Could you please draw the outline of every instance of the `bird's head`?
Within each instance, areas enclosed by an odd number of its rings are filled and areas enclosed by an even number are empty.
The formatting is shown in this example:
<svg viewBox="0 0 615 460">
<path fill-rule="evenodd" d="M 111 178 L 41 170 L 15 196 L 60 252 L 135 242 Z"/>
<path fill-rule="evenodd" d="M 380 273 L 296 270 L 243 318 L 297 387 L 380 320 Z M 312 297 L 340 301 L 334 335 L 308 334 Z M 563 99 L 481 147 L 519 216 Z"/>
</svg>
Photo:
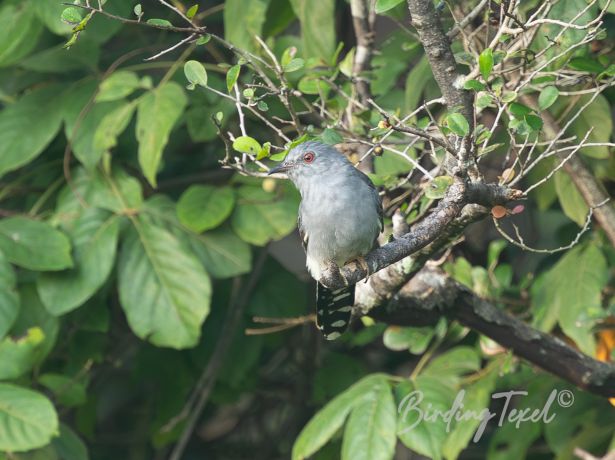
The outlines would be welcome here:
<svg viewBox="0 0 615 460">
<path fill-rule="evenodd" d="M 326 175 L 327 173 L 332 172 L 351 165 L 344 155 L 343 155 L 333 146 L 316 141 L 307 141 L 293 148 L 279 165 L 271 169 L 268 174 L 279 173 L 286 173 L 295 184 L 299 185 L 299 182 L 309 180 L 314 177 Z"/>
</svg>

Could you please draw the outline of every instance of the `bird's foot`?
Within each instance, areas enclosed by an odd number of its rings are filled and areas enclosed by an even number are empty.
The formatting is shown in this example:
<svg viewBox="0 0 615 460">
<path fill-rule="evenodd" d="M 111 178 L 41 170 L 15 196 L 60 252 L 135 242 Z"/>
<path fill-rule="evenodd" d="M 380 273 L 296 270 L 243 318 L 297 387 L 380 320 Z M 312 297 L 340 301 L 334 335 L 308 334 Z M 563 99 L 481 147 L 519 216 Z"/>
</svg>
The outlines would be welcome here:
<svg viewBox="0 0 615 460">
<path fill-rule="evenodd" d="M 367 275 L 366 276 L 365 281 L 366 283 L 371 273 L 369 265 L 366 260 L 363 256 L 360 256 L 350 261 L 355 263 L 365 270 Z"/>
</svg>

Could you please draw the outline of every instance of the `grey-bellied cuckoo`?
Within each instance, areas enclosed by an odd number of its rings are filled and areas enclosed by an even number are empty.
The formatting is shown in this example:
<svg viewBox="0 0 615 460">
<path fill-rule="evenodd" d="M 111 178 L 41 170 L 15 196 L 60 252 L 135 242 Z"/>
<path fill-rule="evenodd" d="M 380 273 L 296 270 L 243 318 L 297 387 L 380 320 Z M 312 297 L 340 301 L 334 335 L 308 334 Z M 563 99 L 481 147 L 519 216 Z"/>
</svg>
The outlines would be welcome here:
<svg viewBox="0 0 615 460">
<path fill-rule="evenodd" d="M 299 210 L 298 225 L 307 258 L 306 264 L 311 276 L 318 281 L 324 271 L 333 263 L 340 267 L 353 260 L 359 260 L 373 248 L 382 229 L 382 207 L 378 192 L 368 177 L 356 168 L 335 147 L 314 141 L 307 141 L 292 149 L 281 164 L 269 171 L 269 173 L 285 172 L 298 189 L 302 198 Z M 331 290 L 317 282 L 317 324 L 327 340 L 334 340 L 345 331 L 349 323 L 354 302 L 354 285 L 335 290 Z"/>
</svg>

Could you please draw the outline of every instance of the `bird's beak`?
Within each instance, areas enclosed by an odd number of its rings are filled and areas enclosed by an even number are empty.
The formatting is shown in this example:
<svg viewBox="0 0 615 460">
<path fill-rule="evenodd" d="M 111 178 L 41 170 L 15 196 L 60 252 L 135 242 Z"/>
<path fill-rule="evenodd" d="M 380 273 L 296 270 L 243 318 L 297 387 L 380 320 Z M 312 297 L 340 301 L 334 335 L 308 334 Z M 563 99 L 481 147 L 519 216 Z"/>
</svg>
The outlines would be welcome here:
<svg viewBox="0 0 615 460">
<path fill-rule="evenodd" d="M 268 171 L 267 175 L 271 175 L 277 173 L 284 173 L 288 171 L 292 165 L 288 164 L 280 163 L 279 165 L 273 168 Z"/>
</svg>

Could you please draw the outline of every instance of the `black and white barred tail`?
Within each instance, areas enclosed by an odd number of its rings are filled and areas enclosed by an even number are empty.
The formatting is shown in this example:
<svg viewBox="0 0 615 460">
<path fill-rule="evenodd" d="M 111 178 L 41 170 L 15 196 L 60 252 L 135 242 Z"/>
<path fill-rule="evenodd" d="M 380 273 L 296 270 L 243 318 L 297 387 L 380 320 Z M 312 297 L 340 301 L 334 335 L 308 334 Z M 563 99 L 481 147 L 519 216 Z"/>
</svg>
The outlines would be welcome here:
<svg viewBox="0 0 615 460">
<path fill-rule="evenodd" d="M 346 330 L 349 324 L 354 303 L 354 294 L 355 286 L 350 286 L 335 290 L 331 290 L 317 282 L 317 326 L 322 332 L 326 340 L 335 340 Z"/>
</svg>

